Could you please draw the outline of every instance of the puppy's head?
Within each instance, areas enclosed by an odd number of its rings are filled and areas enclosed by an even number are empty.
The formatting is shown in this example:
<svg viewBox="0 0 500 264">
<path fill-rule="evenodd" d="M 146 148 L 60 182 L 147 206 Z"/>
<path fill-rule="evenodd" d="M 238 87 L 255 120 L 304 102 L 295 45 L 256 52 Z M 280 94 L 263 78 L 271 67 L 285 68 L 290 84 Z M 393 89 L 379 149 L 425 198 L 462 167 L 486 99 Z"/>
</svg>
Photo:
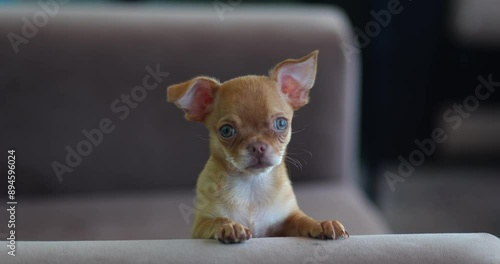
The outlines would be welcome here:
<svg viewBox="0 0 500 264">
<path fill-rule="evenodd" d="M 173 102 L 184 111 L 186 119 L 204 123 L 209 130 L 211 155 L 229 169 L 244 173 L 260 173 L 268 171 L 282 162 L 291 136 L 291 123 L 294 111 L 308 103 L 310 90 L 314 84 L 316 73 L 318 50 L 300 59 L 288 59 L 276 65 L 270 72 L 270 76 L 246 76 L 235 78 L 220 84 L 217 80 L 207 77 L 197 77 L 189 81 L 167 87 L 167 101 Z"/>
</svg>

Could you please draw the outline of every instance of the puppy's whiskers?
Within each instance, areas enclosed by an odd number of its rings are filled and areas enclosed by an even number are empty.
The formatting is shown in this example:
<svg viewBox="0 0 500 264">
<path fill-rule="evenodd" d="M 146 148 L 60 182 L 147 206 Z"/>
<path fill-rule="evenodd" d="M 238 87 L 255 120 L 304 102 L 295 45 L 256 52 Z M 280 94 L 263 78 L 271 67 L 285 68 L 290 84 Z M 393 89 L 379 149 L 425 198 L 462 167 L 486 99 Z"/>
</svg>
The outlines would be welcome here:
<svg viewBox="0 0 500 264">
<path fill-rule="evenodd" d="M 211 141 L 207 138 L 201 137 L 202 136 L 198 136 L 195 138 L 205 141 L 209 141 L 207 142 Z"/>
<path fill-rule="evenodd" d="M 289 157 L 285 157 L 285 161 L 289 163 L 290 164 L 291 164 L 301 171 L 302 171 L 302 164 L 299 160 Z"/>
<path fill-rule="evenodd" d="M 314 156 L 311 154 L 313 153 L 305 149 L 300 149 L 311 157 Z"/>
<path fill-rule="evenodd" d="M 288 153 L 289 156 L 296 156 L 298 158 L 293 158 L 296 160 L 301 159 L 307 167 L 308 163 L 307 160 L 299 154 L 297 153 Z M 293 157 L 289 157 L 291 158 Z"/>
<path fill-rule="evenodd" d="M 292 135 L 298 133 L 302 132 L 306 130 L 308 125 L 305 125 L 307 126 L 301 129 L 295 130 L 292 131 Z"/>
<path fill-rule="evenodd" d="M 306 165 L 308 165 L 307 159 L 305 158 L 312 158 L 312 153 L 309 151 L 305 149 L 300 149 L 299 152 L 287 152 L 287 155 L 293 156 L 302 160 L 305 164 Z M 304 156 L 301 154 L 306 154 L 306 157 L 302 157 Z"/>
</svg>

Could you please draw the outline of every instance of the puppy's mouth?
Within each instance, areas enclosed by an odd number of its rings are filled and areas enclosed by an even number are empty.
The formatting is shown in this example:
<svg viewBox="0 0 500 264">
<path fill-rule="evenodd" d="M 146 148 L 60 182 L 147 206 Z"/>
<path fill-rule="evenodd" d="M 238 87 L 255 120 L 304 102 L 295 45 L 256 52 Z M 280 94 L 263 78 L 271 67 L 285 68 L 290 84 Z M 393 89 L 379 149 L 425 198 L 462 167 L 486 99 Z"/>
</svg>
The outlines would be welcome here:
<svg viewBox="0 0 500 264">
<path fill-rule="evenodd" d="M 246 168 L 247 169 L 261 169 L 268 168 L 274 166 L 269 159 L 262 157 L 258 157 L 260 158 L 254 158 L 249 164 Z"/>
</svg>

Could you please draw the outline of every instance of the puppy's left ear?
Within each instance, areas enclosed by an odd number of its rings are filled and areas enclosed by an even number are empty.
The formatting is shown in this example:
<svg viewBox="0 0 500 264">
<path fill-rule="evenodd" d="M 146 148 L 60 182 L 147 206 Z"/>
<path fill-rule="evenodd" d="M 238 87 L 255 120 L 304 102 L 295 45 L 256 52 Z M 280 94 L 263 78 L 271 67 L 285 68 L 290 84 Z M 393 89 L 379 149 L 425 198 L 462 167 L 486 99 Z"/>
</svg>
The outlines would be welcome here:
<svg viewBox="0 0 500 264">
<path fill-rule="evenodd" d="M 194 121 L 203 122 L 205 118 L 211 111 L 215 96 L 216 91 L 220 84 L 217 80 L 207 77 L 197 77 L 189 81 L 174 85 L 169 86 L 167 89 L 167 102 L 173 102 L 185 112 L 185 117 L 187 120 Z"/>
<path fill-rule="evenodd" d="M 309 99 L 309 91 L 314 84 L 317 70 L 318 49 L 308 55 L 300 59 L 288 59 L 276 65 L 274 69 L 270 71 L 270 76 L 273 80 L 277 81 L 280 89 L 288 98 L 288 100 L 293 109 L 296 110 L 308 103 Z"/>
</svg>

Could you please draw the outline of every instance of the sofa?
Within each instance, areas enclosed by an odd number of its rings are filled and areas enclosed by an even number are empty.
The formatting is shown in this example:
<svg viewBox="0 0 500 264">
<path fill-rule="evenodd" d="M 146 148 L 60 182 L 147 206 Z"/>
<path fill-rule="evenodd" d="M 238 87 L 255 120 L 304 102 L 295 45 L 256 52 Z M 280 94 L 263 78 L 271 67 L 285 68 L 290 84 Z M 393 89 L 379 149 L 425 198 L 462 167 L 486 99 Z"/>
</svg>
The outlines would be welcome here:
<svg viewBox="0 0 500 264">
<path fill-rule="evenodd" d="M 42 1 L 37 5 L 26 7 L 5 7 L 0 10 L 0 31 L 5 37 L 0 40 L 0 110 L 5 126 L 1 131 L 2 149 L 16 149 L 16 257 L 9 256 L 5 250 L 0 257 L 1 263 L 198 263 L 202 262 L 273 263 L 317 263 L 321 262 L 364 263 L 500 263 L 500 239 L 488 234 L 435 234 L 393 235 L 379 211 L 360 189 L 359 128 L 360 50 L 356 49 L 349 20 L 342 10 L 324 6 L 245 6 L 233 1 L 225 6 L 120 6 L 71 7 L 64 1 L 52 1 L 50 6 Z M 304 212 L 317 219 L 339 219 L 351 235 L 347 240 L 321 241 L 303 238 L 255 238 L 238 245 L 222 245 L 215 241 L 189 239 L 194 207 L 193 202 L 196 179 L 208 156 L 207 132 L 203 125 L 184 121 L 182 111 L 165 102 L 165 87 L 200 75 L 214 76 L 222 81 L 245 74 L 265 74 L 274 64 L 287 58 L 299 58 L 316 49 L 320 51 L 317 79 L 308 105 L 295 114 L 293 127 L 294 133 L 287 152 L 295 161 L 288 165 L 298 202 Z M 2 224 L 0 232 L 7 236 L 11 230 Z"/>
</svg>

